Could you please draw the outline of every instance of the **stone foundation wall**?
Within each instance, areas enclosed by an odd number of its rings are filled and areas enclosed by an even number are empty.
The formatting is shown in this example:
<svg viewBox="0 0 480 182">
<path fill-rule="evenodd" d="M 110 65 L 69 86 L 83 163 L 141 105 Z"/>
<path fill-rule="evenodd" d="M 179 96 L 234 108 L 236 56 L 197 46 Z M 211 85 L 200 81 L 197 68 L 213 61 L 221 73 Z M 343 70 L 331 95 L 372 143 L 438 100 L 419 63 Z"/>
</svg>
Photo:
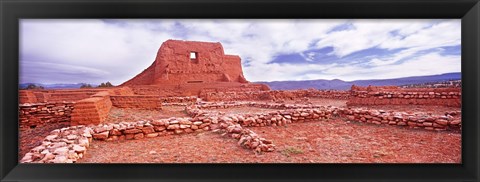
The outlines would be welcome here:
<svg viewBox="0 0 480 182">
<path fill-rule="evenodd" d="M 283 126 L 291 123 L 302 122 L 307 122 L 330 119 L 336 111 L 336 109 L 332 107 L 323 107 L 325 108 L 311 109 L 297 109 L 289 110 L 273 111 L 268 113 L 250 114 L 239 114 L 230 116 L 228 119 L 223 119 L 231 122 L 240 124 L 241 126 L 250 127 L 275 126 Z"/>
<path fill-rule="evenodd" d="M 214 120 L 209 118 L 171 118 L 167 119 L 163 119 L 152 121 L 124 122 L 113 124 L 109 124 L 111 123 L 96 126 L 92 128 L 94 132 L 92 137 L 97 140 L 108 140 L 106 141 L 124 140 L 147 138 L 169 135 L 187 133 L 207 131 L 211 129 L 210 126 L 218 123 L 218 120 Z"/>
<path fill-rule="evenodd" d="M 19 104 L 19 126 L 20 130 L 23 130 L 40 126 L 51 123 L 66 122 L 70 122 L 72 110 L 74 109 L 74 102 L 64 102 L 60 103 L 46 103 L 24 104 Z"/>
<path fill-rule="evenodd" d="M 93 139 L 110 141 L 121 140 L 127 140 L 149 138 L 168 135 L 206 131 L 211 130 L 210 125 L 214 124 L 218 121 L 207 118 L 171 118 L 153 121 L 124 122 L 113 124 L 114 123 L 101 124 L 94 126 L 87 126 L 83 125 L 73 126 L 65 128 L 53 130 L 44 140 L 41 145 L 34 148 L 19 161 L 22 163 L 73 163 L 82 158 Z"/>
<path fill-rule="evenodd" d="M 207 108 L 212 109 L 236 107 L 257 107 L 275 109 L 280 109 L 282 110 L 272 111 L 267 113 L 249 114 L 240 114 L 230 115 L 227 117 L 222 117 L 221 120 L 240 124 L 243 126 L 251 126 L 255 127 L 262 126 L 280 126 L 296 122 L 305 122 L 317 120 L 328 119 L 337 114 L 337 108 L 330 106 L 301 105 L 270 104 L 265 103 L 246 102 L 242 103 L 215 103 L 200 105 L 192 105 L 186 107 L 186 112 L 193 117 L 197 117 L 211 114 L 205 110 Z"/>
<path fill-rule="evenodd" d="M 53 130 L 43 141 L 41 145 L 34 148 L 28 153 L 19 161 L 22 163 L 72 163 L 79 159 L 83 157 L 87 149 L 92 141 L 92 135 L 93 131 L 91 128 L 81 125 L 83 126 L 73 126 L 65 128 Z"/>
<path fill-rule="evenodd" d="M 462 121 L 461 120 L 461 111 L 454 111 L 445 113 L 445 115 L 441 116 L 434 116 L 430 114 L 424 113 L 416 113 L 410 114 L 403 112 L 388 112 L 381 110 L 352 109 L 346 108 L 340 108 L 338 111 L 341 117 L 345 118 L 347 121 L 351 121 L 369 123 L 380 125 L 390 125 L 405 126 L 413 128 L 422 128 L 428 130 L 444 131 L 445 130 L 453 130 L 457 131 L 461 130 Z"/>
<path fill-rule="evenodd" d="M 213 130 L 220 133 L 225 132 L 221 135 L 227 135 L 238 140 L 238 145 L 259 152 L 270 152 L 275 150 L 275 145 L 269 140 L 259 137 L 256 133 L 237 124 L 232 123 L 228 118 L 222 118 L 206 116 L 201 116 L 193 118 L 175 118 L 163 119 L 152 121 L 124 122 L 113 124 L 114 123 L 101 124 L 94 126 L 86 126 L 82 125 L 53 130 L 44 140 L 41 145 L 34 148 L 19 161 L 22 163 L 73 163 L 84 156 L 88 147 L 93 140 L 104 140 L 108 141 L 127 140 L 150 138 L 168 135 L 172 135 Z"/>
<path fill-rule="evenodd" d="M 197 101 L 197 97 L 194 96 L 190 97 L 161 97 L 157 95 L 121 95 L 123 96 L 117 95 L 110 96 L 113 106 L 121 108 L 131 108 L 148 109 L 161 110 L 163 105 L 178 105 L 183 106 L 187 103 L 193 103 Z"/>
<path fill-rule="evenodd" d="M 206 91 L 201 93 L 200 96 L 203 99 L 207 101 L 222 101 L 255 100 L 293 100 L 301 98 L 319 98 L 340 99 L 344 100 L 350 98 L 350 92 L 346 91 L 321 90 L 309 89 L 311 90 L 280 91 L 279 90 L 265 91 L 261 91 L 239 92 L 222 92 Z"/>
<path fill-rule="evenodd" d="M 188 96 L 186 97 L 162 97 L 161 100 L 163 103 L 193 103 L 197 101 L 197 97 L 195 96 Z"/>
<path fill-rule="evenodd" d="M 200 102 L 195 105 L 190 105 L 186 106 L 186 113 L 193 117 L 199 115 L 210 113 L 212 113 L 208 111 L 211 109 L 223 109 L 230 108 L 249 107 L 253 107 L 271 109 L 285 110 L 290 109 L 318 109 L 333 108 L 330 106 L 323 106 L 315 105 L 307 104 L 309 105 L 291 104 L 266 103 L 250 102 Z"/>
<path fill-rule="evenodd" d="M 350 106 L 355 105 L 437 105 L 455 107 L 461 107 L 461 88 L 425 88 L 403 89 L 389 88 L 383 89 L 380 87 L 370 88 L 372 89 L 365 88 L 361 88 L 355 87 L 355 89 L 352 88 L 350 98 L 346 104 Z"/>
<path fill-rule="evenodd" d="M 110 110 L 112 106 L 112 102 L 110 101 L 110 97 L 108 92 L 102 92 L 97 94 L 96 94 L 90 98 L 84 99 L 77 102 L 74 104 L 75 109 L 71 116 L 71 125 L 75 126 L 76 125 L 80 125 L 99 124 L 103 122 L 107 117 Z"/>
<path fill-rule="evenodd" d="M 399 112 L 388 112 L 381 110 L 352 109 L 350 108 L 340 108 L 328 106 L 304 105 L 293 105 L 249 102 L 228 102 L 226 103 L 207 103 L 196 105 L 187 106 L 186 110 L 188 114 L 194 117 L 200 115 L 210 114 L 204 109 L 216 109 L 236 107 L 255 107 L 275 109 L 281 109 L 278 111 L 273 111 L 268 113 L 254 114 L 240 114 L 232 116 L 230 120 L 243 126 L 276 126 L 285 125 L 294 122 L 300 122 L 329 119 L 333 117 L 337 117 L 348 121 L 402 126 L 406 126 L 410 128 L 422 128 L 428 130 L 445 131 L 443 130 L 456 131 L 461 130 L 461 110 L 446 112 L 445 115 L 434 115 L 422 112 L 413 113 Z"/>
</svg>

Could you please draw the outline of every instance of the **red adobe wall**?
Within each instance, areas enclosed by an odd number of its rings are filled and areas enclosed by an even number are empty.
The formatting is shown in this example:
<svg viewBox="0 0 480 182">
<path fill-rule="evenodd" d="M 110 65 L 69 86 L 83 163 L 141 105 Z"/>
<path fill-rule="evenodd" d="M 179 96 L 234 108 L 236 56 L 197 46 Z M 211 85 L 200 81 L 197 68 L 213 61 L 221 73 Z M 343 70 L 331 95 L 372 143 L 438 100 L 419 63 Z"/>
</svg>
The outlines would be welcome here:
<svg viewBox="0 0 480 182">
<path fill-rule="evenodd" d="M 146 109 L 161 110 L 162 108 L 162 100 L 159 96 L 155 95 L 131 95 L 127 96 L 110 96 L 111 101 L 113 106 L 121 108 L 133 108 Z"/>
<path fill-rule="evenodd" d="M 34 103 L 57 102 L 74 102 L 83 99 L 88 98 L 97 93 L 102 91 L 106 91 L 106 89 L 61 89 L 57 90 L 19 90 L 19 103 Z"/>
<path fill-rule="evenodd" d="M 112 106 L 110 99 L 109 93 L 105 91 L 94 95 L 90 98 L 84 99 L 77 101 L 74 105 L 75 110 L 72 112 L 71 123 L 72 126 L 78 125 L 101 124 L 107 117 L 110 110 Z"/>
<path fill-rule="evenodd" d="M 246 84 L 234 82 L 218 82 L 216 83 L 199 83 L 177 84 L 149 85 L 145 85 L 131 86 L 133 93 L 137 95 L 158 95 L 164 97 L 176 97 L 197 96 L 201 97 L 202 93 L 208 92 L 241 91 L 245 92 L 249 91 L 270 90 L 268 86 L 264 84 Z"/>
<path fill-rule="evenodd" d="M 110 89 L 108 90 L 110 95 L 132 95 L 134 94 L 133 90 L 129 87 L 116 87 L 112 89 Z"/>
<path fill-rule="evenodd" d="M 225 55 L 223 47 L 220 43 L 176 40 L 167 40 L 162 44 L 157 53 L 157 56 L 153 64 L 141 73 L 121 85 L 121 86 L 142 85 L 182 84 L 197 82 L 205 83 L 226 82 L 248 83 L 243 74 L 240 57 L 235 55 Z M 196 53 L 196 59 L 190 59 L 190 53 Z"/>
</svg>

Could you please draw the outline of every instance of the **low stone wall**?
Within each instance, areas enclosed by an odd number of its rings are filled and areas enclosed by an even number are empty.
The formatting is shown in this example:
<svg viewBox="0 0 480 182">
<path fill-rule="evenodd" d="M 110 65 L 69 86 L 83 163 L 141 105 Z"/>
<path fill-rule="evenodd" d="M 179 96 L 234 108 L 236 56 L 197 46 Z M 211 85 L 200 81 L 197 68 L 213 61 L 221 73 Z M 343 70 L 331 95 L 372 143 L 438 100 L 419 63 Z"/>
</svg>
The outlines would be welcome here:
<svg viewBox="0 0 480 182">
<path fill-rule="evenodd" d="M 253 107 L 271 109 L 277 109 L 281 110 L 290 109 L 315 109 L 313 108 L 319 109 L 332 108 L 329 106 L 323 106 L 308 104 L 287 104 L 269 103 L 247 102 L 200 102 L 194 105 L 188 105 L 185 109 L 188 115 L 192 116 L 192 117 L 203 114 L 208 113 L 208 109 L 224 109 L 228 108 L 249 107 Z"/>
<path fill-rule="evenodd" d="M 77 125 L 101 124 L 108 116 L 108 114 L 112 106 L 112 102 L 110 101 L 110 97 L 108 92 L 101 92 L 94 95 L 90 98 L 84 99 L 77 102 L 74 104 L 75 110 L 72 112 L 71 123 L 72 126 Z"/>
<path fill-rule="evenodd" d="M 403 112 L 388 112 L 381 110 L 353 109 L 347 108 L 341 108 L 337 111 L 341 116 L 349 121 L 362 122 L 375 124 L 382 125 L 380 124 L 388 125 L 407 126 L 413 128 L 422 128 L 428 130 L 444 131 L 445 130 L 454 130 L 458 131 L 461 130 L 461 124 L 462 124 L 460 111 L 454 111 L 445 113 L 445 115 L 441 116 L 434 116 L 430 114 L 424 113 L 416 113 L 410 114 Z"/>
<path fill-rule="evenodd" d="M 87 149 L 92 141 L 92 136 L 93 130 L 90 128 L 82 125 L 80 126 L 73 126 L 65 128 L 53 130 L 43 141 L 41 145 L 34 148 L 29 151 L 20 161 L 20 163 L 72 163 L 83 157 Z"/>
<path fill-rule="evenodd" d="M 242 101 L 249 100 L 293 100 L 301 98 L 319 98 L 340 99 L 344 100 L 350 98 L 350 92 L 346 91 L 322 90 L 318 90 L 310 89 L 308 90 L 299 90 L 291 91 L 283 90 L 260 91 L 238 92 L 212 92 L 214 91 L 209 92 L 205 91 L 200 94 L 200 97 L 206 101 L 235 101 L 244 100 Z"/>
<path fill-rule="evenodd" d="M 241 114 L 231 115 L 226 118 L 224 117 L 220 120 L 226 120 L 226 121 L 240 124 L 242 126 L 251 127 L 274 126 L 283 126 L 291 123 L 302 122 L 306 122 L 324 120 L 330 119 L 336 112 L 336 108 L 332 107 L 324 107 L 317 109 L 294 109 L 274 111 L 268 113 L 248 114 Z"/>
<path fill-rule="evenodd" d="M 113 95 L 110 96 L 113 106 L 121 108 L 133 108 L 146 109 L 161 110 L 163 105 L 167 106 L 168 105 L 179 105 L 183 106 L 189 103 L 193 103 L 197 101 L 197 97 L 194 96 L 190 97 L 161 97 L 157 95 Z"/>
<path fill-rule="evenodd" d="M 246 102 L 228 102 L 224 103 L 203 103 L 203 104 L 187 106 L 185 111 L 191 116 L 195 116 L 209 114 L 205 109 L 215 109 L 235 107 L 256 107 L 276 109 L 280 110 L 267 113 L 255 114 L 239 114 L 231 116 L 231 120 L 235 123 L 239 123 L 243 126 L 279 126 L 288 124 L 294 122 L 300 122 L 329 119 L 336 116 L 349 121 L 362 122 L 376 124 L 382 124 L 402 126 L 407 126 L 411 128 L 422 128 L 428 130 L 432 130 L 441 131 L 446 130 L 457 131 L 461 130 L 461 111 L 451 111 L 442 116 L 436 116 L 423 112 L 419 112 L 411 114 L 404 112 L 388 112 L 381 110 L 352 109 L 350 108 L 340 108 L 328 106 L 306 105 L 292 105 L 264 103 Z"/>
<path fill-rule="evenodd" d="M 351 96 L 347 103 L 348 106 L 357 105 L 437 105 L 455 107 L 461 107 L 461 88 L 412 88 L 404 89 L 396 88 L 368 87 L 364 88 L 360 87 L 352 87 Z"/>
<path fill-rule="evenodd" d="M 211 130 L 210 126 L 218 123 L 218 120 L 206 117 L 202 118 L 175 118 L 163 119 L 152 121 L 124 122 L 113 124 L 105 124 L 92 127 L 93 131 L 93 138 L 97 140 L 105 140 L 109 141 L 122 140 L 139 139 L 147 137 L 148 138 L 169 135 L 187 133 L 206 131 Z"/>
<path fill-rule="evenodd" d="M 269 103 L 249 102 L 205 102 L 195 105 L 195 106 L 200 109 L 220 109 L 224 108 L 241 107 L 255 107 L 259 108 L 280 109 L 292 109 L 311 108 L 316 108 L 325 107 L 327 106 L 323 106 L 308 104 L 289 104 Z"/>
<path fill-rule="evenodd" d="M 162 106 L 187 106 L 191 104 L 188 103 L 162 103 Z"/>
<path fill-rule="evenodd" d="M 150 121 L 127 122 L 102 124 L 89 127 L 82 125 L 53 130 L 44 140 L 41 145 L 34 148 L 19 161 L 22 163 L 73 163 L 83 157 L 92 139 L 99 140 L 113 141 L 118 140 L 127 140 L 147 138 L 151 138 L 161 136 L 187 133 L 208 131 L 213 129 L 220 130 L 226 130 L 225 134 L 239 140 L 238 144 L 242 146 L 253 150 L 257 152 L 270 152 L 274 150 L 274 146 L 271 141 L 261 138 L 253 131 L 243 128 L 237 124 L 227 123 L 226 120 L 221 120 L 216 117 L 201 116 L 194 118 L 173 118 Z"/>
<path fill-rule="evenodd" d="M 162 97 L 161 99 L 163 103 L 193 103 L 197 101 L 198 97 L 194 96 L 189 96 L 185 97 Z"/>
<path fill-rule="evenodd" d="M 20 130 L 23 130 L 40 126 L 51 123 L 66 122 L 70 122 L 71 117 L 71 113 L 74 108 L 74 102 L 60 102 L 58 103 L 45 103 L 23 104 L 19 104 L 19 126 Z"/>
</svg>

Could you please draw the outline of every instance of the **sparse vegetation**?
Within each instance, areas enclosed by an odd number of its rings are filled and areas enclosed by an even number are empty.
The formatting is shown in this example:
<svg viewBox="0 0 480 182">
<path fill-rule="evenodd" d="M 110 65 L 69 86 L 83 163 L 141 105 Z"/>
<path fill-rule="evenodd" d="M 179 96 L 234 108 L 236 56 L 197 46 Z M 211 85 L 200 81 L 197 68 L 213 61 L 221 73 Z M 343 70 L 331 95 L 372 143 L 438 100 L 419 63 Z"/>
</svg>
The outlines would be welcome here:
<svg viewBox="0 0 480 182">
<path fill-rule="evenodd" d="M 90 84 L 82 83 L 83 84 L 79 87 L 82 88 L 92 88 L 92 86 Z"/>
<path fill-rule="evenodd" d="M 114 85 L 113 85 L 109 82 L 107 81 L 106 83 L 102 83 L 98 86 L 96 87 L 100 88 L 109 87 L 114 87 Z"/>
<path fill-rule="evenodd" d="M 25 89 L 29 90 L 34 89 L 44 89 L 44 87 L 35 85 L 36 84 L 29 84 L 25 87 L 20 89 Z"/>
<path fill-rule="evenodd" d="M 293 154 L 303 154 L 304 152 L 304 151 L 295 147 L 290 146 L 288 147 L 287 147 L 279 152 L 283 153 L 282 154 L 288 157 Z"/>
<path fill-rule="evenodd" d="M 435 82 L 429 82 L 417 84 L 411 84 L 399 86 L 402 88 L 450 88 L 452 87 L 457 88 L 462 86 L 462 81 L 460 80 L 447 80 L 449 81 Z"/>
</svg>

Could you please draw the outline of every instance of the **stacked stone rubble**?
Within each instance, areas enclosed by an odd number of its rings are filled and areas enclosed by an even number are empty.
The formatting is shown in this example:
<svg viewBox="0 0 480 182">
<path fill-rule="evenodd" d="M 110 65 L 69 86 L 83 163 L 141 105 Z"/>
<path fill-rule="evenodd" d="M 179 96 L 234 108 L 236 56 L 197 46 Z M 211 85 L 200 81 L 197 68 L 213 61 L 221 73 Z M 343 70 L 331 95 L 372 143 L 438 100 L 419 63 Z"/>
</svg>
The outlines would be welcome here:
<svg viewBox="0 0 480 182">
<path fill-rule="evenodd" d="M 392 111 L 388 112 L 381 110 L 355 109 L 345 108 L 340 108 L 338 111 L 341 117 L 342 117 L 349 121 L 363 122 L 381 125 L 391 125 L 404 126 L 412 128 L 423 128 L 427 130 L 435 130 L 437 131 L 452 130 L 456 131 L 461 130 L 461 111 L 456 111 L 446 112 L 445 115 L 437 116 L 427 113 L 419 112 L 415 113 L 397 112 Z"/>
<path fill-rule="evenodd" d="M 418 88 L 414 89 L 386 88 L 378 87 L 370 89 L 366 88 L 366 89 L 356 87 L 353 89 L 352 87 L 350 98 L 346 104 L 350 106 L 355 105 L 437 105 L 455 107 L 461 107 L 461 88 Z"/>
<path fill-rule="evenodd" d="M 34 148 L 29 151 L 20 161 L 20 163 L 73 163 L 84 156 L 89 145 L 92 140 L 92 135 L 93 131 L 91 128 L 83 126 L 71 126 L 71 127 L 53 130 L 43 141 L 41 145 Z"/>
<path fill-rule="evenodd" d="M 253 150 L 258 153 L 263 152 L 271 152 L 275 150 L 275 146 L 272 141 L 259 137 L 256 133 L 249 129 L 243 127 L 239 124 L 237 124 L 233 123 L 231 119 L 227 118 L 223 118 L 221 123 L 219 128 L 224 130 L 227 132 L 223 134 L 230 136 L 228 137 L 230 137 L 238 140 L 237 144 L 245 148 Z"/>
<path fill-rule="evenodd" d="M 237 91 L 239 92 L 232 91 L 226 92 L 212 91 L 204 90 L 200 95 L 201 98 L 207 101 L 237 101 L 241 100 L 245 101 L 250 100 L 295 100 L 301 98 L 317 98 L 340 99 L 347 99 L 350 97 L 350 93 L 348 91 L 322 90 L 310 89 L 308 90 L 281 90 L 259 91 Z"/>
<path fill-rule="evenodd" d="M 74 108 L 74 102 L 59 102 L 55 103 L 45 103 L 23 104 L 19 104 L 19 126 L 22 131 L 29 128 L 33 128 L 47 124 L 51 123 L 66 122 L 70 122 L 71 117 L 71 113 Z"/>
</svg>

